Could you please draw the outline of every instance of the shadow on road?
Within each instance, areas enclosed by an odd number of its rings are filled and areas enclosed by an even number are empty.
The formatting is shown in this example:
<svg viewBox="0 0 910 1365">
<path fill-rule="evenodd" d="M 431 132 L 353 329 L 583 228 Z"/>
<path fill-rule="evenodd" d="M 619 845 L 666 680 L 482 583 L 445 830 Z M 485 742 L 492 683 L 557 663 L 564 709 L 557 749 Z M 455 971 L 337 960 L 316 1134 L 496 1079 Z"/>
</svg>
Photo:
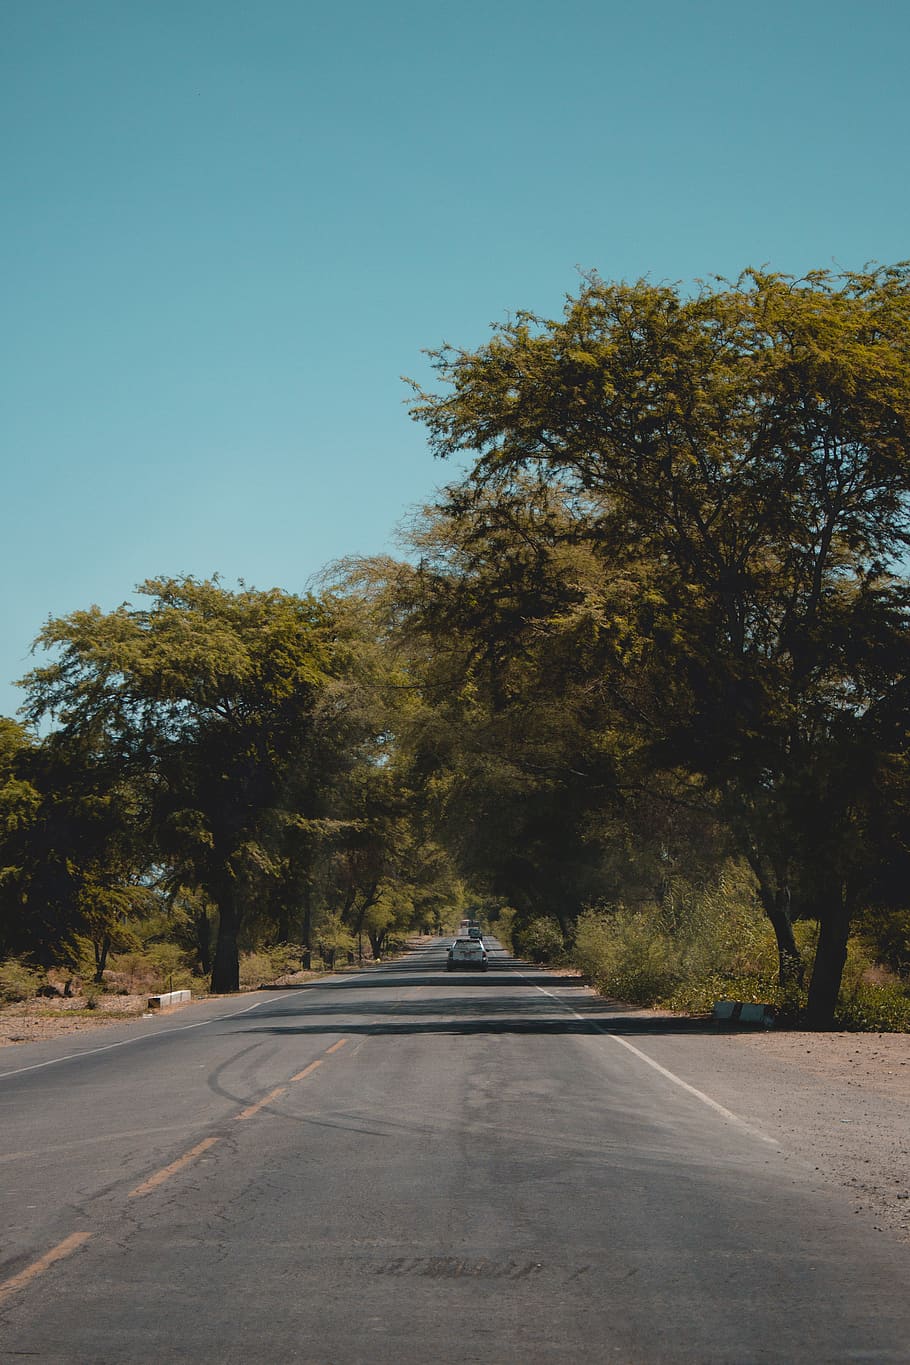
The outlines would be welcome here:
<svg viewBox="0 0 910 1365">
<path fill-rule="evenodd" d="M 339 1031 L 370 1036 L 402 1036 L 422 1034 L 471 1034 L 513 1033 L 547 1035 L 595 1035 L 599 1033 L 654 1035 L 727 1031 L 709 1018 L 645 1015 L 582 989 L 588 985 L 584 977 L 551 973 L 505 956 L 492 959 L 488 973 L 469 972 L 447 973 L 437 950 L 341 977 L 279 988 L 286 994 L 294 990 L 311 993 L 303 1015 L 284 1008 L 258 1011 L 246 1026 L 249 1033 L 316 1034 Z M 422 998 L 415 995 L 383 1002 L 382 993 L 407 987 L 448 987 L 446 994 Z M 532 987 L 555 988 L 568 994 L 566 1001 L 542 995 Z"/>
<path fill-rule="evenodd" d="M 408 960 L 383 963 L 366 968 L 360 973 L 356 969 L 299 983 L 264 985 L 258 989 L 283 993 L 314 990 L 386 990 L 392 987 L 401 987 L 467 983 L 473 986 L 489 986 L 501 988 L 503 976 L 523 978 L 524 983 L 542 987 L 583 988 L 590 984 L 581 974 L 552 973 L 516 959 L 493 956 L 487 972 L 461 970 L 450 973 L 446 971 L 444 958 L 437 953 L 429 960 Z"/>
<path fill-rule="evenodd" d="M 569 1016 L 554 1017 L 529 1014 L 525 1016 L 513 1012 L 510 1016 L 488 1015 L 474 1018 L 399 1019 L 384 1021 L 344 1022 L 344 1033 L 371 1036 L 397 1036 L 443 1034 L 455 1035 L 498 1034 L 530 1034 L 558 1036 L 611 1034 L 640 1036 L 727 1032 L 709 1019 L 672 1018 L 642 1019 L 621 1014 L 598 1020 L 579 1019 Z M 309 1024 L 297 1023 L 291 1025 L 266 1027 L 248 1026 L 244 1031 L 257 1034 L 308 1035 L 338 1033 L 340 1025 L 337 1020 L 322 1019 Z"/>
</svg>

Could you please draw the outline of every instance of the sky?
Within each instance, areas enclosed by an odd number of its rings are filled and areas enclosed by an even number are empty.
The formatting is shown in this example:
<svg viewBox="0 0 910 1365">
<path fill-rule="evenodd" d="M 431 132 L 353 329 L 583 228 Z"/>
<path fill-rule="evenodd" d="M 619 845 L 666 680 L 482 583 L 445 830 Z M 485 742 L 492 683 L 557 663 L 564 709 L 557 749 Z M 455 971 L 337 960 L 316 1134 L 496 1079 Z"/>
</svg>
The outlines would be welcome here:
<svg viewBox="0 0 910 1365">
<path fill-rule="evenodd" d="M 798 275 L 817 267 L 853 269 L 910 258 L 910 81 L 910 7 L 902 0 L 520 0 L 255 0 L 0 0 L 0 281 L 0 446 L 3 498 L 0 544 L 0 714 L 13 715 L 25 697 L 12 683 L 44 658 L 29 649 L 45 620 L 96 604 L 111 611 L 149 577 L 186 574 L 302 593 L 328 563 L 348 555 L 401 553 L 395 528 L 459 471 L 432 459 L 423 430 L 410 419 L 403 375 L 429 380 L 427 351 L 445 341 L 472 348 L 521 308 L 555 318 L 590 269 L 605 278 L 684 283 L 760 265 Z"/>
</svg>

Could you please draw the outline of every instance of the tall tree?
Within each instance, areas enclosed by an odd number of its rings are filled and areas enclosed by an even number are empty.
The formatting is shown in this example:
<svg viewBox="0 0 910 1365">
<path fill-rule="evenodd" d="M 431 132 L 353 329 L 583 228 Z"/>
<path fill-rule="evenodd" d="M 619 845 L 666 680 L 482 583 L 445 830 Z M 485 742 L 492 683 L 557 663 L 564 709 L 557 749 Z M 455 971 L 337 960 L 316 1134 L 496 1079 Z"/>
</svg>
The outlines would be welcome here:
<svg viewBox="0 0 910 1365">
<path fill-rule="evenodd" d="M 521 313 L 476 352 L 444 348 L 433 356 L 443 388 L 418 394 L 413 415 L 427 426 L 437 455 L 475 454 L 473 471 L 451 495 L 463 510 L 522 497 L 522 479 L 555 484 L 587 523 L 587 542 L 602 564 L 607 594 L 580 607 L 618 695 L 626 729 L 648 743 L 653 764 L 693 773 L 722 800 L 743 851 L 753 864 L 776 933 L 784 973 L 798 965 L 790 927 L 791 908 L 818 916 L 821 935 L 810 988 L 810 1016 L 821 1026 L 833 1016 L 853 909 L 874 855 L 862 837 L 861 809 L 875 786 L 878 760 L 889 747 L 887 717 L 906 694 L 909 594 L 899 571 L 908 542 L 907 498 L 910 493 L 910 266 L 839 275 L 818 271 L 801 280 L 751 270 L 734 284 L 703 285 L 693 296 L 665 286 L 608 284 L 591 277 L 557 322 Z M 619 663 L 625 650 L 629 682 L 624 688 Z"/>
<path fill-rule="evenodd" d="M 95 608 L 47 623 L 37 643 L 57 653 L 55 661 L 28 674 L 26 714 L 33 723 L 51 718 L 64 739 L 89 741 L 144 783 L 148 816 L 146 828 L 156 855 L 173 859 L 186 882 L 200 887 L 217 906 L 219 920 L 211 983 L 214 991 L 234 991 L 239 985 L 238 938 L 254 886 L 276 868 L 268 836 L 280 806 L 303 802 L 314 779 L 312 755 L 344 729 L 335 687 L 345 668 L 346 646 L 326 605 L 313 598 L 247 588 L 229 592 L 219 582 L 190 578 L 149 580 L 137 589 L 150 606 L 123 605 L 109 614 Z"/>
</svg>

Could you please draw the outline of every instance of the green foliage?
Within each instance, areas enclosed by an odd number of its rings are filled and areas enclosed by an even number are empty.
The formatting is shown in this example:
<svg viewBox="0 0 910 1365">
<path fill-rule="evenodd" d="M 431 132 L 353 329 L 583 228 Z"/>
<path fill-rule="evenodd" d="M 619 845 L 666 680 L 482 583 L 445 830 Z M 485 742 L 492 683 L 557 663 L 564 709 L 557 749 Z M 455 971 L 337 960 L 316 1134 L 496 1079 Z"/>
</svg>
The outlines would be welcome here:
<svg viewBox="0 0 910 1365">
<path fill-rule="evenodd" d="M 910 987 L 897 979 L 880 983 L 862 982 L 840 996 L 835 1017 L 835 1027 L 850 1031 L 887 1032 L 901 1032 L 910 1033 Z"/>
<path fill-rule="evenodd" d="M 188 955 L 179 945 L 171 942 L 160 942 L 147 945 L 145 955 L 155 975 L 158 990 L 186 989 L 197 983 L 193 975 Z"/>
<path fill-rule="evenodd" d="M 667 938 L 656 933 L 652 917 L 643 912 L 616 910 L 610 913 L 591 911 L 583 913 L 577 921 L 572 961 L 602 994 L 634 1004 L 653 1004 L 673 992 L 680 983 L 680 971 L 673 944 Z"/>
<path fill-rule="evenodd" d="M 553 964 L 561 960 L 565 949 L 565 941 L 561 927 L 554 919 L 538 916 L 521 925 L 512 924 L 511 938 L 514 951 L 520 956 L 534 963 L 548 963 Z"/>
<path fill-rule="evenodd" d="M 805 1021 L 808 993 L 792 983 L 782 987 L 774 969 L 774 943 L 769 926 L 754 906 L 740 900 L 729 905 L 726 914 L 716 891 L 689 896 L 683 917 L 656 906 L 634 912 L 623 910 L 587 912 L 578 919 L 572 960 L 602 993 L 627 1003 L 692 1013 L 708 1013 L 718 998 L 775 1005 L 781 1022 L 797 1026 Z M 882 978 L 858 938 L 851 940 L 833 1027 L 872 1031 L 910 1031 L 910 987 L 898 978 Z M 811 961 L 818 943 L 818 925 L 805 923 L 796 926 L 800 950 Z"/>
<path fill-rule="evenodd" d="M 336 952 L 345 952 L 352 951 L 356 945 L 356 939 L 338 912 L 326 916 L 319 925 L 318 934 L 318 941 L 322 948 Z"/>
<path fill-rule="evenodd" d="M 301 971 L 303 949 L 301 945 L 284 943 L 240 953 L 240 976 L 241 986 L 246 989 L 254 989 L 260 985 L 268 985 L 285 976 Z"/>
<path fill-rule="evenodd" d="M 16 958 L 8 958 L 0 963 L 0 1000 L 4 1003 L 23 1002 L 34 998 L 47 979 L 45 973 Z"/>
<path fill-rule="evenodd" d="M 858 929 L 867 953 L 876 961 L 885 965 L 895 972 L 910 977 L 910 908 L 882 905 L 866 908 L 859 917 Z"/>
<path fill-rule="evenodd" d="M 138 608 L 129 603 L 106 615 L 95 609 L 48 622 L 37 642 L 57 655 L 54 662 L 29 674 L 27 713 L 33 721 L 56 720 L 58 748 L 77 746 L 100 762 L 115 757 L 115 778 L 128 777 L 139 794 L 132 829 L 144 836 L 145 857 L 170 862 L 185 886 L 202 888 L 219 911 L 214 984 L 221 990 L 237 986 L 238 935 L 250 909 L 283 871 L 281 836 L 294 823 L 293 812 L 310 803 L 333 766 L 344 765 L 351 725 L 336 693 L 351 656 L 344 629 L 322 602 L 277 591 L 259 592 L 241 585 L 237 592 L 191 578 L 149 580 L 138 589 L 152 604 Z"/>
<path fill-rule="evenodd" d="M 739 864 L 729 864 L 710 884 L 694 887 L 680 878 L 667 884 L 664 902 L 636 909 L 591 910 L 578 919 L 572 956 L 577 966 L 605 994 L 639 1005 L 660 1005 L 673 1009 L 705 1011 L 720 997 L 780 1003 L 782 998 L 776 975 L 776 953 L 773 932 L 756 901 L 754 885 Z"/>
<path fill-rule="evenodd" d="M 818 270 L 799 280 L 759 271 L 701 285 L 694 294 L 647 283 L 611 284 L 592 276 L 557 321 L 519 313 L 477 351 L 445 346 L 434 355 L 441 391 L 418 392 L 414 411 L 440 457 L 472 454 L 475 467 L 430 514 L 420 540 L 421 563 L 403 587 L 419 643 L 434 685 L 446 668 L 450 743 L 462 765 L 457 816 L 474 805 L 480 814 L 466 838 L 489 856 L 488 881 L 530 915 L 561 880 L 570 919 L 585 891 L 582 870 L 604 874 L 600 848 L 629 816 L 628 792 L 698 795 L 757 877 L 762 904 L 775 929 L 780 972 L 799 976 L 790 910 L 821 924 L 809 1001 L 816 1022 L 831 1021 L 856 894 L 906 825 L 906 689 L 895 685 L 910 663 L 909 594 L 905 574 L 910 461 L 910 264 L 840 275 Z M 599 892 L 638 905 L 624 884 Z M 642 963 L 641 979 L 676 969 Z"/>
<path fill-rule="evenodd" d="M 489 911 L 487 916 L 491 934 L 495 936 L 506 950 L 517 955 L 517 949 L 514 942 L 513 932 L 517 913 L 513 907 L 507 906 L 496 906 Z"/>
</svg>

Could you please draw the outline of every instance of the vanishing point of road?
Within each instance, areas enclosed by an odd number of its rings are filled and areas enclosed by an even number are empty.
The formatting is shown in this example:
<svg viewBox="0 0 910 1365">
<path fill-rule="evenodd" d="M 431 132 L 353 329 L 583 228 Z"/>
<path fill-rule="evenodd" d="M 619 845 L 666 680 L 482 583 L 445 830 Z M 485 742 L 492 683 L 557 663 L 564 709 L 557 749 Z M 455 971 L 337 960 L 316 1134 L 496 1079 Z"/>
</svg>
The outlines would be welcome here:
<svg viewBox="0 0 910 1365">
<path fill-rule="evenodd" d="M 255 995 L 209 1001 L 178 1013 L 4 1051 L 0 1059 L 0 1361 L 87 1362 L 302 1362 L 306 1365 L 531 1365 L 798 1362 L 910 1362 L 910 1247 L 871 1229 L 809 1168 L 712 1094 L 710 1067 L 696 1069 L 711 1040 L 676 1021 L 647 1021 L 620 1011 L 570 979 L 532 969 L 494 948 L 487 974 L 447 975 L 441 941 L 387 965 Z"/>
</svg>

